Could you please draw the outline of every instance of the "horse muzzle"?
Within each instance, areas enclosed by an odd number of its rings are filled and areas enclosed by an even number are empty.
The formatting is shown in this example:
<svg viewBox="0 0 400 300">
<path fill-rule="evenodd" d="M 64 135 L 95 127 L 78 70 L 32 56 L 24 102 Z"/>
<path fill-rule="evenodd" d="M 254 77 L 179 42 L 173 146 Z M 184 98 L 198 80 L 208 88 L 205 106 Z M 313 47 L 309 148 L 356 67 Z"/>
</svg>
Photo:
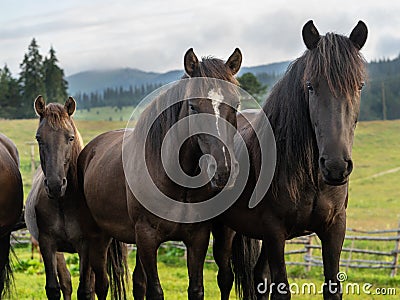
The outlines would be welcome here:
<svg viewBox="0 0 400 300">
<path fill-rule="evenodd" d="M 50 199 L 59 198 L 64 197 L 67 186 L 67 179 L 64 177 L 59 180 L 55 179 L 45 179 L 44 182 L 45 190 L 47 194 Z"/>
<path fill-rule="evenodd" d="M 326 157 L 322 156 L 319 160 L 319 165 L 322 175 L 324 182 L 329 185 L 338 186 L 348 183 L 348 178 L 351 173 L 353 169 L 353 163 L 350 158 L 336 159 L 330 159 Z"/>
</svg>

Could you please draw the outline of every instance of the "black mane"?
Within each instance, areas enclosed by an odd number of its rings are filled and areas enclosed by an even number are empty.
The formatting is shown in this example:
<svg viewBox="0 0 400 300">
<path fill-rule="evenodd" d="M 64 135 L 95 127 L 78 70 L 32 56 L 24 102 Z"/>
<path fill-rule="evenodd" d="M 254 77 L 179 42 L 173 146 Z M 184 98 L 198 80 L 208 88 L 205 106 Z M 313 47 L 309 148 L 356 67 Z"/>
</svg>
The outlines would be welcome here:
<svg viewBox="0 0 400 300">
<path fill-rule="evenodd" d="M 273 191 L 279 190 L 277 184 L 286 186 L 293 202 L 300 198 L 302 189 L 305 185 L 312 186 L 316 189 L 318 182 L 318 150 L 315 135 L 310 121 L 307 95 L 306 81 L 322 76 L 326 78 L 331 91 L 335 95 L 342 95 L 348 99 L 356 91 L 355 87 L 359 87 L 365 79 L 365 62 L 361 55 L 351 41 L 347 37 L 329 32 L 326 36 L 322 36 L 317 48 L 305 51 L 303 55 L 291 63 L 282 79 L 275 85 L 263 106 L 263 110 L 270 121 L 276 140 L 277 160 L 274 178 L 271 187 Z M 253 150 L 257 160 L 259 155 L 259 150 Z M 247 128 L 243 134 L 254 134 Z M 260 147 L 255 142 L 253 147 Z"/>
</svg>

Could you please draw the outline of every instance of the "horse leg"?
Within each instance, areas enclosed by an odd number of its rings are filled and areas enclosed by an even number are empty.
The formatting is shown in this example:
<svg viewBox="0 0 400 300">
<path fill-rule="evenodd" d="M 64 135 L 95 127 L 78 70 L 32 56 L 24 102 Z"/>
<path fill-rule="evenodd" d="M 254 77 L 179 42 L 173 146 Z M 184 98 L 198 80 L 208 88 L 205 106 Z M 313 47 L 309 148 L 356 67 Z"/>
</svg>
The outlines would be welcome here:
<svg viewBox="0 0 400 300">
<path fill-rule="evenodd" d="M 270 270 L 271 278 L 271 282 L 270 286 L 271 292 L 271 300 L 286 300 L 291 298 L 291 296 L 287 276 L 284 256 L 285 240 L 284 236 L 280 235 L 274 235 L 263 241 L 264 250 L 266 253 Z M 264 297 L 263 299 L 268 299 L 268 294 L 267 292 L 269 283 L 267 283 L 267 286 L 261 286 L 258 283 L 257 291 L 256 289 L 259 298 Z M 259 287 L 265 288 L 261 292 Z"/>
<path fill-rule="evenodd" d="M 210 231 L 208 227 L 205 227 L 204 229 L 197 231 L 195 235 L 191 235 L 185 242 L 187 249 L 187 263 L 189 279 L 188 296 L 188 300 L 200 300 L 204 299 L 203 271 L 205 259 L 209 243 Z"/>
<path fill-rule="evenodd" d="M 323 290 L 323 295 L 325 300 L 333 300 L 342 299 L 342 293 L 340 283 L 337 278 L 339 270 L 339 266 L 340 256 L 345 235 L 346 225 L 346 214 L 344 210 L 343 213 L 336 217 L 334 223 L 330 225 L 328 229 L 318 234 L 318 235 L 321 240 L 322 248 L 322 252 L 324 272 L 325 282 Z"/>
<path fill-rule="evenodd" d="M 262 245 L 260 255 L 254 268 L 254 273 L 255 291 L 257 291 L 257 299 L 262 300 L 267 300 L 269 297 L 269 285 L 271 282 L 271 278 L 268 261 L 267 252 L 267 247 L 265 243 L 263 241 Z M 264 293 L 258 293 L 259 290 L 263 290 L 267 291 Z"/>
<path fill-rule="evenodd" d="M 3 292 L 6 287 L 6 291 L 7 290 L 10 278 L 9 277 L 9 264 L 10 242 L 10 235 L 12 234 L 7 234 L 0 238 L 0 299 L 2 298 Z"/>
<path fill-rule="evenodd" d="M 214 238 L 213 241 L 213 253 L 214 259 L 218 267 L 218 271 L 217 280 L 221 295 L 221 300 L 228 300 L 231 292 L 234 280 L 234 275 L 231 266 L 232 244 L 235 233 L 233 230 L 228 227 L 218 223 L 213 225 L 212 232 Z"/>
<path fill-rule="evenodd" d="M 158 274 L 157 263 L 157 251 L 159 246 L 161 242 L 158 231 L 147 223 L 139 221 L 135 225 L 137 252 L 145 272 L 147 280 L 146 295 L 146 299 L 159 300 L 163 300 L 164 298 L 163 291 L 160 282 Z"/>
<path fill-rule="evenodd" d="M 82 249 L 80 249 L 79 254 L 80 271 L 79 284 L 78 288 L 77 295 L 78 300 L 87 300 L 94 299 L 94 290 L 93 292 L 94 281 L 92 284 L 92 271 L 90 265 L 88 249 L 87 245 L 84 245 Z"/>
<path fill-rule="evenodd" d="M 57 279 L 57 263 L 56 250 L 56 246 L 51 238 L 43 235 L 41 235 L 39 239 L 39 244 L 43 246 L 41 250 L 45 268 L 46 280 L 46 286 L 45 286 L 47 298 L 51 300 L 57 300 L 61 299 L 60 287 L 59 283 Z"/>
<path fill-rule="evenodd" d="M 63 253 L 58 253 L 56 254 L 57 262 L 57 272 L 60 284 L 60 286 L 63 296 L 64 300 L 71 300 L 72 290 L 71 276 L 69 271 L 67 268 L 65 259 Z"/>
<path fill-rule="evenodd" d="M 90 243 L 89 254 L 90 264 L 92 268 L 95 275 L 95 292 L 97 296 L 98 300 L 104 300 L 106 299 L 109 287 L 109 282 L 107 272 L 107 255 L 108 247 L 110 246 L 111 238 L 103 236 L 95 239 Z"/>
<path fill-rule="evenodd" d="M 135 300 L 144 300 L 146 293 L 146 281 L 147 281 L 145 272 L 139 256 L 137 251 L 136 256 L 136 263 L 134 271 L 132 275 L 133 287 L 133 296 Z"/>
</svg>

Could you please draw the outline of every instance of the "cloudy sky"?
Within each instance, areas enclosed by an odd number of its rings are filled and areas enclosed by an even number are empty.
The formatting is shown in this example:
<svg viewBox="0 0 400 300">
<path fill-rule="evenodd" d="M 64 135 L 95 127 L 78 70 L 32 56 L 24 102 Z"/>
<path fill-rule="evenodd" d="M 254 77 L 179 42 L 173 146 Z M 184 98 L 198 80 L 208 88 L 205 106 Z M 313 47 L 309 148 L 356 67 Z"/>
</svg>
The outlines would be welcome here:
<svg viewBox="0 0 400 300">
<path fill-rule="evenodd" d="M 330 31 L 345 34 L 349 34 L 360 18 L 369 26 L 369 37 L 362 53 L 368 60 L 397 57 L 400 53 L 400 1 L 382 0 L 335 0 L 324 1 L 312 0 L 283 0 L 279 1 L 265 0 L 214 1 L 208 0 L 140 0 L 78 0 L 64 1 L 42 0 L 0 0 L 0 68 L 6 63 L 15 75 L 19 70 L 19 66 L 32 38 L 36 38 L 42 54 L 47 54 L 51 44 L 55 49 L 61 66 L 68 75 L 85 70 L 124 67 L 138 68 L 143 70 L 163 72 L 173 69 L 182 69 L 183 55 L 188 48 L 193 47 L 198 56 L 211 55 L 225 59 L 238 47 L 242 50 L 244 57 L 243 65 L 250 66 L 294 59 L 305 50 L 301 37 L 301 28 L 309 19 L 313 19 L 321 34 Z"/>
</svg>

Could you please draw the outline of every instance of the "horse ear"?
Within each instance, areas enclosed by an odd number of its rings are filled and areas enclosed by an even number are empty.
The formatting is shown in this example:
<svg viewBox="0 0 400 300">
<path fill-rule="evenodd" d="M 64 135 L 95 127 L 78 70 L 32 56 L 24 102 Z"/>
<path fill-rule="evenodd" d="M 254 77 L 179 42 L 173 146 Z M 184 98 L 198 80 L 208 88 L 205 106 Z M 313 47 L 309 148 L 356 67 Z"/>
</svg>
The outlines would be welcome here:
<svg viewBox="0 0 400 300">
<path fill-rule="evenodd" d="M 241 66 L 242 60 L 242 54 L 239 48 L 236 48 L 233 53 L 229 58 L 225 64 L 225 65 L 229 67 L 232 72 L 232 75 L 235 75 L 239 70 Z"/>
<path fill-rule="evenodd" d="M 320 37 L 319 33 L 312 20 L 309 20 L 304 26 L 302 30 L 303 41 L 308 49 L 311 50 L 317 47 L 317 45 L 320 39 Z"/>
<path fill-rule="evenodd" d="M 70 116 L 74 114 L 76 107 L 76 101 L 71 97 L 69 97 L 66 101 L 64 107 L 68 114 Z"/>
<path fill-rule="evenodd" d="M 199 64 L 198 58 L 196 56 L 193 50 L 193 48 L 190 48 L 186 53 L 184 57 L 184 64 L 185 70 L 188 76 L 192 77 L 193 76 L 196 69 L 198 68 Z"/>
<path fill-rule="evenodd" d="M 43 117 L 45 109 L 46 104 L 44 98 L 40 95 L 35 99 L 34 104 L 34 108 L 36 113 L 39 117 Z"/>
<path fill-rule="evenodd" d="M 363 47 L 366 41 L 368 34 L 368 30 L 366 24 L 362 21 L 360 20 L 356 26 L 352 31 L 349 37 L 349 38 L 357 48 L 359 51 Z"/>
</svg>

